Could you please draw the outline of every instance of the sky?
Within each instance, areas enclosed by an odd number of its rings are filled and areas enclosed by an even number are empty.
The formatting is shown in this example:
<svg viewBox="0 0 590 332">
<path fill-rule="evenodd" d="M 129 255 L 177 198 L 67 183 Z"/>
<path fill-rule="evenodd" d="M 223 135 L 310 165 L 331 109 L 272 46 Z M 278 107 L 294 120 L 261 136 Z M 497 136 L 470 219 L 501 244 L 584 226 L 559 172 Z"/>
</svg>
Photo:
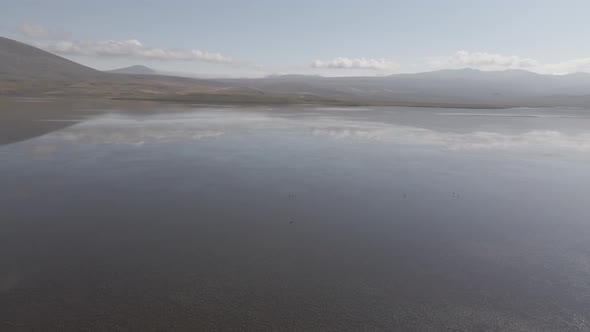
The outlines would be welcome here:
<svg viewBox="0 0 590 332">
<path fill-rule="evenodd" d="M 469 67 L 484 70 L 521 69 L 550 74 L 563 74 L 581 71 L 590 72 L 590 44 L 587 39 L 590 34 L 590 1 L 586 0 L 447 0 L 366 0 L 362 1 L 258 0 L 169 0 L 165 1 L 111 0 L 94 1 L 54 0 L 0 0 L 0 35 L 29 43 L 88 66 L 103 70 L 138 64 L 148 66 L 163 72 L 205 77 L 256 77 L 281 74 L 298 74 L 332 76 L 375 76 Z"/>
</svg>

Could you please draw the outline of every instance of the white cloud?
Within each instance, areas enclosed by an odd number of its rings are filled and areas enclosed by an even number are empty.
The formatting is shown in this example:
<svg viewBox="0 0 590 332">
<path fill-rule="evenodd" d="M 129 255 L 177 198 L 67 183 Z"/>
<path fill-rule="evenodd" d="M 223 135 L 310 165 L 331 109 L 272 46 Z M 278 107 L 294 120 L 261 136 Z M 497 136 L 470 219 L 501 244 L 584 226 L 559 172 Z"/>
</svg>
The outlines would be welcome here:
<svg viewBox="0 0 590 332">
<path fill-rule="evenodd" d="M 65 40 L 41 44 L 37 45 L 48 51 L 64 55 L 104 56 L 113 57 L 123 57 L 147 59 L 158 60 L 166 60 L 199 61 L 229 63 L 235 62 L 232 58 L 218 53 L 211 53 L 193 49 L 188 49 L 156 48 L 144 46 L 139 40 L 132 39 L 121 41 L 112 40 L 98 41 L 75 41 Z"/>
<path fill-rule="evenodd" d="M 102 40 L 78 41 L 69 39 L 65 33 L 60 33 L 41 26 L 28 23 L 24 23 L 19 28 L 20 33 L 27 38 L 36 39 L 47 39 L 46 41 L 33 43 L 37 46 L 51 52 L 63 55 L 71 55 L 94 56 L 138 58 L 140 59 L 163 60 L 198 61 L 229 63 L 237 63 L 231 57 L 216 53 L 207 52 L 196 49 L 164 48 L 149 47 L 144 45 L 138 40 L 134 39 L 124 40 Z"/>
<path fill-rule="evenodd" d="M 316 68 L 346 69 L 365 69 L 374 70 L 391 71 L 395 70 L 399 68 L 399 66 L 396 62 L 384 59 L 362 58 L 353 58 L 339 57 L 332 60 L 325 61 L 321 60 L 316 60 L 311 63 L 311 67 Z"/>
<path fill-rule="evenodd" d="M 541 63 L 537 60 L 530 58 L 525 58 L 514 55 L 505 55 L 483 52 L 470 52 L 461 50 L 449 56 L 443 57 L 437 57 L 430 59 L 429 64 L 434 67 L 449 68 L 462 68 L 467 67 L 492 70 L 503 69 L 529 69 L 539 67 Z"/>
<path fill-rule="evenodd" d="M 18 29 L 21 35 L 29 38 L 38 39 L 61 39 L 66 37 L 65 33 L 54 31 L 41 26 L 28 23 L 23 23 Z"/>
</svg>

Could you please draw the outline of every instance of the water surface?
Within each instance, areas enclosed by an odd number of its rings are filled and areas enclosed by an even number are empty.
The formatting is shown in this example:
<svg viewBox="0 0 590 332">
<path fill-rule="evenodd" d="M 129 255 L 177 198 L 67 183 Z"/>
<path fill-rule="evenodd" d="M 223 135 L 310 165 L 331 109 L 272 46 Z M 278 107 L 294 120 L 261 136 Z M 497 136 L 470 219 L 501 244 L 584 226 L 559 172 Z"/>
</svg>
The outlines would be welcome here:
<svg viewBox="0 0 590 332">
<path fill-rule="evenodd" d="M 52 118 L 50 112 L 37 121 L 74 121 L 40 137 L 0 146 L 0 227 L 0 330 L 255 330 L 546 331 L 588 331 L 590 323 L 590 112 L 578 109 L 459 110 L 406 108 L 236 107 L 161 106 L 158 110 L 144 113 L 115 109 L 80 113 L 68 118 Z"/>
</svg>

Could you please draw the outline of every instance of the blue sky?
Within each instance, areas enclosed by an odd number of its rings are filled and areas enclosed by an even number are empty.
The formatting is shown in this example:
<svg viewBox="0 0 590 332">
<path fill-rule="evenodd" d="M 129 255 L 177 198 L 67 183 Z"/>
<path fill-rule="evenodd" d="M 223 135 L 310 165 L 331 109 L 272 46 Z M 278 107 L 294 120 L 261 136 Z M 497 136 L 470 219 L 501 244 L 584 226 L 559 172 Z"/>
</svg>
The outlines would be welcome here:
<svg viewBox="0 0 590 332">
<path fill-rule="evenodd" d="M 87 65 L 101 69 L 109 69 L 134 64 L 143 64 L 165 71 L 207 76 L 261 76 L 276 73 L 320 74 L 330 76 L 369 75 L 385 75 L 398 72 L 415 72 L 449 68 L 471 67 L 486 70 L 520 69 L 559 74 L 578 71 L 590 71 L 590 44 L 586 41 L 590 30 L 590 1 L 507 0 L 483 1 L 477 0 L 351 1 L 283 1 L 279 0 L 237 1 L 191 1 L 185 0 L 145 1 L 1 0 L 0 33 L 5 36 L 28 42 Z"/>
</svg>

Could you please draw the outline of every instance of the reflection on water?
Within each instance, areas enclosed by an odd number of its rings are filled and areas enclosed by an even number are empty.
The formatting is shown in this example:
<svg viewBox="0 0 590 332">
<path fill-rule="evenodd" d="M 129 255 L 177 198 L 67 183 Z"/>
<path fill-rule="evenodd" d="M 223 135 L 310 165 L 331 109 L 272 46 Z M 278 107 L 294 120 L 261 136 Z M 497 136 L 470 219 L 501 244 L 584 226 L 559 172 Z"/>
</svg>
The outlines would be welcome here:
<svg viewBox="0 0 590 332">
<path fill-rule="evenodd" d="M 583 109 L 524 109 L 501 111 L 454 110 L 397 108 L 205 108 L 167 109 L 147 115 L 112 111 L 34 139 L 0 147 L 0 199 L 3 203 L 0 240 L 0 322 L 17 329 L 180 330 L 266 330 L 290 328 L 298 330 L 445 330 L 585 331 L 590 328 L 590 213 L 586 199 L 590 196 L 590 120 Z"/>
<path fill-rule="evenodd" d="M 543 153 L 549 150 L 573 150 L 568 152 L 588 152 L 590 148 L 590 132 L 569 133 L 558 128 L 547 130 L 537 130 L 533 128 L 526 128 L 516 133 L 505 133 L 479 130 L 466 132 L 442 131 L 419 127 L 391 123 L 370 121 L 370 115 L 366 114 L 368 119 L 351 119 L 342 114 L 334 116 L 328 113 L 301 118 L 278 117 L 274 114 L 260 113 L 247 114 L 241 113 L 212 114 L 206 113 L 178 113 L 147 116 L 140 118 L 122 115 L 111 115 L 99 117 L 72 127 L 46 136 L 44 140 L 62 140 L 98 144 L 128 144 L 135 145 L 147 142 L 176 142 L 218 137 L 227 132 L 234 134 L 260 129 L 269 130 L 298 131 L 302 134 L 310 132 L 314 135 L 324 135 L 339 139 L 356 139 L 375 140 L 407 145 L 426 145 L 443 149 L 460 150 L 498 149 L 527 151 L 533 149 Z M 590 116 L 555 114 L 498 114 L 476 113 L 458 113 L 446 112 L 432 115 L 463 116 L 482 116 L 583 119 L 590 124 Z M 369 113 L 368 109 L 342 108 L 326 108 L 326 112 L 335 111 L 350 111 Z M 452 121 L 457 127 L 461 129 L 461 121 Z"/>
</svg>

